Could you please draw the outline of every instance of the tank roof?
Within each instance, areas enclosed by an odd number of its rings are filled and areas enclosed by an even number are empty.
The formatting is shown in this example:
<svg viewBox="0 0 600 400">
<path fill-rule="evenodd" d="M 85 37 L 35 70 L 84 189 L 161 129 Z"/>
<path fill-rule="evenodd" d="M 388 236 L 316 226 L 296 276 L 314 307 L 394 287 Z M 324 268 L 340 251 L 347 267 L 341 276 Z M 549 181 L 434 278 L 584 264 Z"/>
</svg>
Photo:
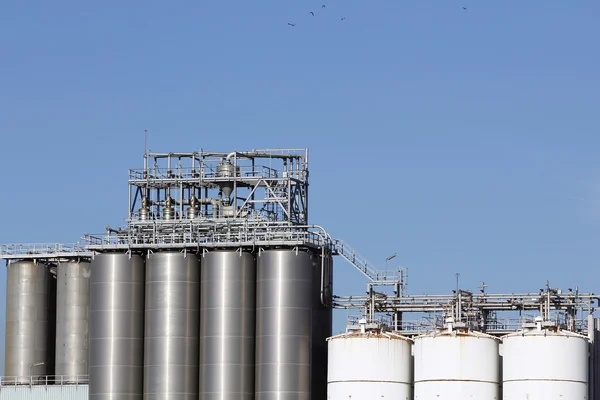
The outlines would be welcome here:
<svg viewBox="0 0 600 400">
<path fill-rule="evenodd" d="M 539 336 L 544 337 L 548 336 L 563 337 L 571 337 L 575 338 L 588 339 L 586 336 L 573 332 L 560 329 L 544 329 L 540 330 L 536 329 L 529 330 L 523 330 L 508 334 L 502 337 L 502 339 L 512 337 L 535 336 Z"/>
<path fill-rule="evenodd" d="M 370 331 L 365 333 L 359 332 L 348 332 L 339 334 L 328 338 L 327 341 L 337 339 L 352 339 L 356 338 L 375 339 L 379 339 L 402 340 L 412 342 L 412 339 L 393 332 Z"/>
<path fill-rule="evenodd" d="M 499 341 L 500 339 L 496 337 L 482 332 L 474 331 L 466 331 L 454 330 L 450 332 L 446 331 L 439 331 L 426 334 L 418 336 L 414 339 L 428 338 L 443 337 L 470 337 L 486 339 L 493 339 Z"/>
</svg>

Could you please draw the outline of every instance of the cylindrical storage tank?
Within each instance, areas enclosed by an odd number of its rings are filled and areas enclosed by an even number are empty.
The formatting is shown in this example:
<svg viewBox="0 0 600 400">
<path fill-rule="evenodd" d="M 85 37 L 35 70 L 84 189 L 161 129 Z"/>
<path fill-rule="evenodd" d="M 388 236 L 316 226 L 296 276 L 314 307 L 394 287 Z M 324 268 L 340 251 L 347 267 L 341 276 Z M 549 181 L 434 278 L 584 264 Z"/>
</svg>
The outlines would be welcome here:
<svg viewBox="0 0 600 400">
<path fill-rule="evenodd" d="M 392 333 L 348 333 L 335 336 L 328 340 L 329 350 L 327 400 L 368 400 L 379 399 L 412 400 L 412 357 L 411 350 L 412 342 L 408 339 Z"/>
<path fill-rule="evenodd" d="M 499 339 L 482 333 L 474 332 L 465 333 L 455 331 L 434 334 L 415 338 L 413 351 L 414 355 L 414 400 L 499 400 L 501 393 L 501 377 L 499 347 Z"/>
<path fill-rule="evenodd" d="M 144 329 L 144 259 L 138 255 L 123 253 L 107 253 L 96 255 L 92 262 L 90 284 L 91 301 L 90 306 L 90 351 L 89 370 L 90 378 L 89 395 L 90 399 L 141 399 L 143 391 Z"/>
<path fill-rule="evenodd" d="M 144 348 L 144 399 L 198 399 L 199 308 L 199 292 L 200 262 L 195 254 L 176 252 L 158 252 L 149 254 L 146 263 L 145 343 Z"/>
<path fill-rule="evenodd" d="M 49 274 L 48 267 L 44 264 L 33 261 L 18 261 L 7 265 L 6 312 L 5 361 L 5 372 L 7 383 L 29 384 L 32 376 L 41 376 L 46 375 L 47 369 L 46 365 L 48 348 L 47 337 L 49 333 L 48 328 L 48 286 Z"/>
<path fill-rule="evenodd" d="M 313 301 L 312 296 L 312 277 L 313 271 L 312 256 L 308 252 L 291 250 L 268 250 L 259 252 L 257 259 L 257 308 L 255 400 L 311 400 L 311 314 Z"/>
<path fill-rule="evenodd" d="M 57 309 L 56 340 L 56 369 L 57 381 L 65 383 L 80 382 L 89 374 L 88 368 L 89 346 L 90 285 L 91 263 L 83 261 L 59 262 L 57 270 Z"/>
<path fill-rule="evenodd" d="M 204 254 L 202 262 L 203 268 L 201 279 L 200 369 L 200 398 L 205 400 L 238 399 L 254 400 L 255 323 L 256 266 L 254 256 L 250 253 L 239 251 L 213 251 Z"/>
<path fill-rule="evenodd" d="M 588 338 L 568 331 L 533 330 L 506 335 L 503 339 L 503 399 L 508 400 L 519 400 L 523 399 L 534 400 L 581 400 L 588 399 Z"/>
</svg>

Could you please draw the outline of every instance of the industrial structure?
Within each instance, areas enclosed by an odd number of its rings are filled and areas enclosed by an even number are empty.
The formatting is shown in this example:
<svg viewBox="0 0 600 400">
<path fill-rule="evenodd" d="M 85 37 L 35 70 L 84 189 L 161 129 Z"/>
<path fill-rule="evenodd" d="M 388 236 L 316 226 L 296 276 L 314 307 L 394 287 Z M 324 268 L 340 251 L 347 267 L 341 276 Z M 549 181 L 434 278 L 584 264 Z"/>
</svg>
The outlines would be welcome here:
<svg viewBox="0 0 600 400">
<path fill-rule="evenodd" d="M 594 399 L 597 391 L 599 322 L 593 314 L 600 298 L 594 294 L 546 287 L 536 292 L 517 294 L 489 294 L 483 284 L 479 293 L 458 289 L 447 295 L 408 295 L 406 269 L 378 270 L 342 241 L 331 237 L 323 227 L 309 223 L 308 149 L 264 149 L 240 152 L 145 153 L 143 168 L 129 171 L 128 216 L 124 227 L 108 227 L 102 235 L 85 235 L 82 242 L 70 245 L 0 245 L 0 257 L 8 262 L 5 375 L 0 382 L 0 400 L 28 396 L 38 398 L 140 399 L 367 400 L 382 398 L 407 400 L 450 399 Z M 333 295 L 333 256 L 344 258 L 367 278 L 367 293 L 349 296 Z M 332 308 L 353 310 L 357 313 L 344 334 L 332 336 Z"/>
</svg>

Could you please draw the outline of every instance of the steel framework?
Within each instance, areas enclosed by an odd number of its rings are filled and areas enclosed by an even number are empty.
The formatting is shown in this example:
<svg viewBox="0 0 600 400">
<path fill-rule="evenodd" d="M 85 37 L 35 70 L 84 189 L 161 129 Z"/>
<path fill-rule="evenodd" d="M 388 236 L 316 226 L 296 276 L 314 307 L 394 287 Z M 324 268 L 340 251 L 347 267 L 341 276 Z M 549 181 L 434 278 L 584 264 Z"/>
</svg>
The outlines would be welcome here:
<svg viewBox="0 0 600 400">
<path fill-rule="evenodd" d="M 451 315 L 459 323 L 479 325 L 470 327 L 486 330 L 491 329 L 498 312 L 509 311 L 525 312 L 538 311 L 547 320 L 551 320 L 555 311 L 565 315 L 564 322 L 569 329 L 576 330 L 577 316 L 584 312 L 592 313 L 597 296 L 593 294 L 580 294 L 577 290 L 564 293 L 548 286 L 538 293 L 504 294 L 473 293 L 459 289 L 450 295 L 407 295 L 406 269 L 380 270 L 342 240 L 334 239 L 323 227 L 308 223 L 309 149 L 256 149 L 252 151 L 168 153 L 145 153 L 143 159 L 143 168 L 129 170 L 128 210 L 126 227 L 107 228 L 105 233 L 84 235 L 82 243 L 66 244 L 20 244 L 0 245 L 0 258 L 8 260 L 35 259 L 51 262 L 76 258 L 92 258 L 96 252 L 113 251 L 152 251 L 162 249 L 200 252 L 204 249 L 225 248 L 257 249 L 270 247 L 307 248 L 342 257 L 368 279 L 366 296 L 332 296 L 331 307 L 362 310 L 369 321 L 375 321 L 378 315 L 392 314 L 394 328 L 406 326 L 401 316 L 406 313 L 428 313 L 440 318 Z"/>
</svg>

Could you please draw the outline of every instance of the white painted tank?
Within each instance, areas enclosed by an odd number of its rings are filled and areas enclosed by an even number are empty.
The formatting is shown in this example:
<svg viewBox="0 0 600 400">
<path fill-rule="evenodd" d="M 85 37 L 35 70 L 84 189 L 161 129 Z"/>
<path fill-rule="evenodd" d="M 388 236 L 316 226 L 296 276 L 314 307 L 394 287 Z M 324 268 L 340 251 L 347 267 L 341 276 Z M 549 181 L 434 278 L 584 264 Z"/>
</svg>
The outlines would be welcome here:
<svg viewBox="0 0 600 400">
<path fill-rule="evenodd" d="M 509 334 L 503 338 L 503 392 L 504 400 L 581 400 L 588 399 L 588 338 L 568 331 L 542 329 L 539 323 L 537 329 Z"/>
<path fill-rule="evenodd" d="M 498 339 L 482 333 L 471 332 L 448 331 L 415 338 L 413 350 L 414 354 L 414 400 L 501 400 L 501 371 Z"/>
<path fill-rule="evenodd" d="M 411 343 L 410 339 L 391 333 L 348 333 L 335 336 L 328 339 L 328 375 L 327 400 L 368 400 L 379 399 L 412 400 L 412 368 Z"/>
</svg>

